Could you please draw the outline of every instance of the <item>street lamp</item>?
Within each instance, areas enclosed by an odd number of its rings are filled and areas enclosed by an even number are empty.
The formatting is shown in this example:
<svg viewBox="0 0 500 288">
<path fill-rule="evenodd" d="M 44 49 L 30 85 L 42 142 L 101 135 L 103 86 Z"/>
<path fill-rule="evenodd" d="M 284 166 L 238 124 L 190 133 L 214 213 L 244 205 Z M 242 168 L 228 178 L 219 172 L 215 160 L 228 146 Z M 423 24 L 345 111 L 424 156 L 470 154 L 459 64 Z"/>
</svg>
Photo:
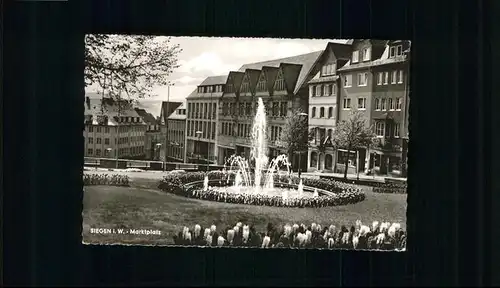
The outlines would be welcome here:
<svg viewBox="0 0 500 288">
<path fill-rule="evenodd" d="M 198 148 L 197 158 L 198 166 L 200 165 L 200 140 L 199 140 L 201 137 L 203 133 L 202 131 L 196 131 L 195 134 L 198 138 L 197 144 Z"/>
<path fill-rule="evenodd" d="M 302 152 L 305 152 L 301 150 L 299 152 L 298 150 L 299 157 L 298 166 L 299 164 L 298 174 L 299 180 L 301 177 L 301 158 Z M 302 112 L 298 114 L 298 115 L 302 117 L 305 116 L 307 117 L 308 115 L 307 113 Z"/>
<path fill-rule="evenodd" d="M 162 151 L 160 150 L 162 145 L 161 143 L 156 143 L 155 146 L 155 154 L 157 154 L 157 155 L 161 153 L 158 153 Z M 162 164 L 163 168 L 164 173 L 165 171 L 165 166 L 166 166 L 164 162 L 162 160 L 163 164 L 162 162 L 163 166 Z"/>
</svg>

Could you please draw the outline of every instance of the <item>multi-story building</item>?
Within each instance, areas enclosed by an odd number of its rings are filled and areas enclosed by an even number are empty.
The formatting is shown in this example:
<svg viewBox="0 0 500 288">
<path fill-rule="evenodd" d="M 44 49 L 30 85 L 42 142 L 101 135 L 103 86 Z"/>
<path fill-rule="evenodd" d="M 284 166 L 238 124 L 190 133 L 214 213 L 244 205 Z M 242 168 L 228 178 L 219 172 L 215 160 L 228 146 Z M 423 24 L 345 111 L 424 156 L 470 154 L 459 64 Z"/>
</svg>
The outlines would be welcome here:
<svg viewBox="0 0 500 288">
<path fill-rule="evenodd" d="M 186 162 L 191 163 L 215 163 L 218 158 L 217 142 L 218 138 L 217 126 L 218 120 L 218 104 L 224 90 L 227 80 L 227 75 L 221 76 L 212 76 L 207 78 L 186 98 L 187 102 L 187 114 L 185 139 L 185 143 Z"/>
<path fill-rule="evenodd" d="M 336 151 L 332 144 L 331 140 L 338 118 L 338 100 L 340 93 L 340 78 L 337 73 L 337 68 L 345 65 L 350 58 L 351 52 L 351 46 L 347 44 L 329 43 L 318 60 L 318 64 L 311 73 L 314 75 L 308 83 L 309 91 L 309 126 L 311 139 L 308 150 L 308 171 L 333 171 L 336 157 Z"/>
<path fill-rule="evenodd" d="M 144 149 L 145 133 L 147 126 L 139 115 L 128 101 L 123 100 L 119 102 L 110 98 L 106 98 L 98 94 L 90 93 L 86 95 L 84 117 L 85 129 L 83 133 L 85 142 L 84 157 L 112 158 L 122 158 L 133 159 L 142 158 L 145 152 Z"/>
<path fill-rule="evenodd" d="M 251 131 L 257 105 L 257 99 L 261 97 L 266 107 L 267 125 L 268 129 L 267 136 L 268 156 L 271 158 L 283 153 L 279 141 L 281 132 L 288 116 L 299 107 L 303 112 L 308 112 L 308 82 L 312 76 L 311 72 L 319 69 L 318 59 L 324 51 L 315 52 L 296 56 L 244 65 L 237 71 L 231 71 L 228 76 L 224 93 L 221 99 L 221 109 L 219 109 L 219 133 L 218 146 L 219 164 L 223 163 L 231 154 L 237 154 L 249 159 L 252 145 Z M 304 152 L 297 155 L 293 155 L 291 159 L 293 167 L 298 168 L 299 155 L 303 158 L 301 164 L 303 170 L 307 167 L 307 156 Z"/>
<path fill-rule="evenodd" d="M 179 102 L 169 102 L 175 107 L 176 107 L 174 111 L 168 115 L 166 119 L 165 118 L 166 113 L 162 111 L 167 111 L 167 104 L 166 103 L 162 105 L 162 110 L 161 117 L 163 125 L 162 126 L 162 133 L 166 138 L 164 143 L 167 143 L 166 152 L 168 161 L 179 162 L 185 162 L 185 144 L 186 122 L 187 111 L 185 102 L 181 102 L 179 106 Z"/>
<path fill-rule="evenodd" d="M 342 79 L 340 99 L 341 108 L 340 113 L 340 120 L 346 120 L 353 109 L 363 111 L 368 125 L 372 125 L 377 136 L 378 143 L 369 149 L 361 149 L 357 151 L 352 151 L 349 156 L 344 149 L 338 149 L 337 159 L 343 164 L 348 156 L 350 166 L 354 171 L 357 166 L 360 172 L 365 169 L 373 169 L 376 173 L 383 174 L 392 173 L 406 175 L 405 163 L 406 155 L 403 155 L 403 147 L 407 141 L 401 140 L 407 130 L 407 122 L 408 82 L 409 62 L 407 56 L 409 52 L 409 41 L 393 41 L 362 39 L 353 41 L 351 59 L 342 67 L 338 70 Z M 338 165 L 337 170 L 343 170 L 344 165 Z"/>
<path fill-rule="evenodd" d="M 180 148 L 184 147 L 184 143 L 181 145 L 173 140 L 179 132 L 181 130 L 185 131 L 185 120 L 179 119 L 171 119 L 170 116 L 177 113 L 178 109 L 184 104 L 182 102 L 163 101 L 161 106 L 160 115 L 160 131 L 161 129 L 160 137 L 152 144 L 156 156 L 155 160 L 173 162 L 183 161 L 184 155 L 183 153 L 180 157 L 177 152 Z"/>
<path fill-rule="evenodd" d="M 144 123 L 147 125 L 145 133 L 144 155 L 145 159 L 150 160 L 159 160 L 159 153 L 155 153 L 157 152 L 154 145 L 157 143 L 162 143 L 160 142 L 161 136 L 161 132 L 159 122 L 152 114 L 143 109 L 135 108 L 136 112 L 140 115 Z"/>
</svg>

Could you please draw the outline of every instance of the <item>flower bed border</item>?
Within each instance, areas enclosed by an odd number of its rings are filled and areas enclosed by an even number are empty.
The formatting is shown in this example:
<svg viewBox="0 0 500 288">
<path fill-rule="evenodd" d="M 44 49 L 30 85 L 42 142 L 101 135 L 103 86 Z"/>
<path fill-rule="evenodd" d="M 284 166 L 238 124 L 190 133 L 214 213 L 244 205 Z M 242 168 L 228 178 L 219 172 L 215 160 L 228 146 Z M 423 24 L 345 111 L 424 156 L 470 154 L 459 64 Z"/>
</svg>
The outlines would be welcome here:
<svg viewBox="0 0 500 288">
<path fill-rule="evenodd" d="M 227 200 L 222 197 L 218 198 L 216 197 L 209 199 L 205 198 L 202 189 L 197 189 L 193 184 L 199 186 L 207 174 L 210 182 L 219 182 L 219 184 L 227 183 L 226 175 L 220 171 L 211 171 L 207 173 L 199 172 L 173 173 L 166 176 L 160 182 L 158 188 L 166 193 L 170 193 L 189 198 L 195 198 L 209 201 L 226 202 Z M 343 183 L 337 181 L 320 179 L 312 179 L 302 178 L 303 184 L 309 188 L 322 190 L 333 194 L 326 196 L 319 196 L 320 200 L 325 199 L 329 199 L 335 204 L 326 206 L 341 206 L 360 202 L 365 199 L 365 195 L 362 189 L 351 184 Z M 310 199 L 305 201 L 311 205 L 293 206 L 285 206 L 288 207 L 319 207 L 318 201 Z M 296 187 L 301 179 L 291 176 L 291 185 Z M 286 183 L 284 180 L 289 177 L 279 176 L 275 178 L 275 183 Z M 280 202 L 273 206 L 277 206 L 284 207 L 277 196 L 274 200 Z M 219 193 L 223 196 L 223 192 L 212 190 L 208 193 Z M 342 203 L 334 203 L 340 200 Z M 272 201 L 268 203 L 276 203 Z M 335 197 L 339 198 L 334 200 Z"/>
</svg>

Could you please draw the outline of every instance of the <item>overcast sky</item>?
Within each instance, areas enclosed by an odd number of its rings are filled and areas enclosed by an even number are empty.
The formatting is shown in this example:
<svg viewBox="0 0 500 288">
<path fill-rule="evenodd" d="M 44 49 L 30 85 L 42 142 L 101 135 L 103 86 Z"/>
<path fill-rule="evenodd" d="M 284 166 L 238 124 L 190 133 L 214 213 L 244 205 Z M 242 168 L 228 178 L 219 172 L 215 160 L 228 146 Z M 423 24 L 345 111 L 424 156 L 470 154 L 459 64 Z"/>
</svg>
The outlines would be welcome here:
<svg viewBox="0 0 500 288">
<path fill-rule="evenodd" d="M 178 63 L 181 66 L 171 74 L 171 81 L 176 84 L 170 88 L 170 101 L 185 99 L 207 76 L 226 75 L 232 70 L 237 70 L 244 64 L 258 62 L 286 57 L 318 51 L 324 49 L 329 41 L 345 43 L 347 40 L 332 40 L 326 39 L 322 40 L 302 39 L 255 38 L 227 38 L 205 37 L 172 37 L 170 41 L 174 44 L 179 44 L 183 51 L 178 56 Z M 150 97 L 144 101 L 162 101 L 167 99 L 167 87 L 157 87 L 154 92 L 160 96 L 156 97 Z"/>
</svg>

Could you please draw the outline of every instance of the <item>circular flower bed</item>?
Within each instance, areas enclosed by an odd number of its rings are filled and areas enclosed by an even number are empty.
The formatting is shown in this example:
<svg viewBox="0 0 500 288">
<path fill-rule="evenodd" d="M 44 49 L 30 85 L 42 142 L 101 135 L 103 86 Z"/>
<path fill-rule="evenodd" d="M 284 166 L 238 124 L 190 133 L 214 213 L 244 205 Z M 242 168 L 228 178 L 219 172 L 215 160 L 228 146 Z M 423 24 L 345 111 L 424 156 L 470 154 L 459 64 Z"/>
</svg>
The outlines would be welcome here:
<svg viewBox="0 0 500 288">
<path fill-rule="evenodd" d="M 159 189 L 166 192 L 175 194 L 186 197 L 212 201 L 240 204 L 286 207 L 320 207 L 344 205 L 356 203 L 365 200 L 365 195 L 361 189 L 353 185 L 332 180 L 302 178 L 305 189 L 312 189 L 316 188 L 323 191 L 320 196 L 313 198 L 293 198 L 285 200 L 279 196 L 270 196 L 263 194 L 241 194 L 219 191 L 211 189 L 204 191 L 203 186 L 203 180 L 207 175 L 211 186 L 223 186 L 232 185 L 231 175 L 225 174 L 220 171 L 213 171 L 208 173 L 200 172 L 176 173 L 170 173 L 160 182 Z M 300 181 L 299 177 L 277 176 L 275 178 L 276 185 L 281 185 L 296 188 Z"/>
<path fill-rule="evenodd" d="M 129 186 L 129 177 L 125 175 L 113 175 L 109 176 L 108 174 L 84 174 L 83 176 L 83 180 L 84 186 L 95 185 L 103 185 L 124 186 Z"/>
</svg>

